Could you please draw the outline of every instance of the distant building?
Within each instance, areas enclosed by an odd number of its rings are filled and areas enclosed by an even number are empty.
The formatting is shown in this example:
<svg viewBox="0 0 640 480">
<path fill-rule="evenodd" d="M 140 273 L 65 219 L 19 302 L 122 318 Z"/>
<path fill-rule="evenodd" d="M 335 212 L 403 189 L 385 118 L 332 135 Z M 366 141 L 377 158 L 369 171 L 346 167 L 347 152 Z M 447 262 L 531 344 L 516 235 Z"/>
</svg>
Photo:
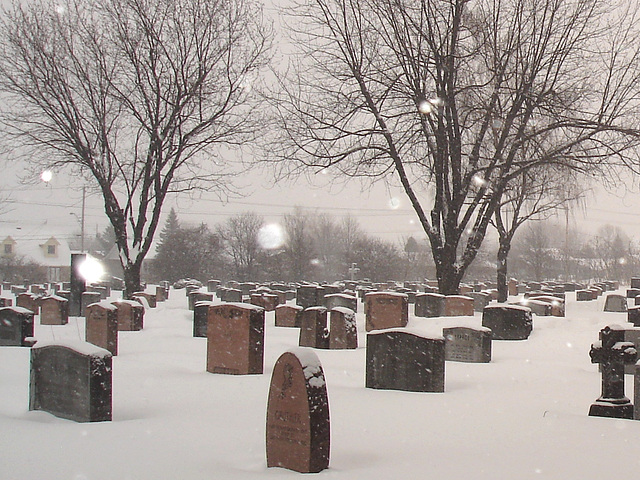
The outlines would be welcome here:
<svg viewBox="0 0 640 480">
<path fill-rule="evenodd" d="M 60 239 L 53 235 L 35 238 L 21 235 L 0 235 L 1 242 L 0 249 L 0 259 L 4 267 L 0 273 L 5 279 L 9 281 L 15 278 L 26 278 L 36 281 L 57 282 L 68 281 L 70 274 L 70 263 L 71 251 L 66 240 Z M 41 279 L 29 278 L 34 275 L 36 265 L 41 267 L 42 274 L 45 278 Z"/>
</svg>

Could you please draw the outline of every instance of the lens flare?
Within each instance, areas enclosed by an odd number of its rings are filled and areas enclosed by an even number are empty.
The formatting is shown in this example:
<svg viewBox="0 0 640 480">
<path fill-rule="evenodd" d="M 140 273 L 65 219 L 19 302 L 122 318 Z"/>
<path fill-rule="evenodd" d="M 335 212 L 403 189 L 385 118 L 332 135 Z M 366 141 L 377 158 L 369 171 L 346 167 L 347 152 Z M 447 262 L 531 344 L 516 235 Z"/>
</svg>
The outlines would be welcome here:
<svg viewBox="0 0 640 480">
<path fill-rule="evenodd" d="M 104 268 L 102 264 L 96 259 L 88 256 L 78 267 L 80 276 L 89 284 L 99 282 L 104 274 Z"/>
<path fill-rule="evenodd" d="M 283 245 L 284 241 L 284 232 L 281 226 L 277 224 L 267 224 L 260 229 L 258 233 L 258 241 L 262 248 L 269 250 L 276 249 Z"/>
</svg>

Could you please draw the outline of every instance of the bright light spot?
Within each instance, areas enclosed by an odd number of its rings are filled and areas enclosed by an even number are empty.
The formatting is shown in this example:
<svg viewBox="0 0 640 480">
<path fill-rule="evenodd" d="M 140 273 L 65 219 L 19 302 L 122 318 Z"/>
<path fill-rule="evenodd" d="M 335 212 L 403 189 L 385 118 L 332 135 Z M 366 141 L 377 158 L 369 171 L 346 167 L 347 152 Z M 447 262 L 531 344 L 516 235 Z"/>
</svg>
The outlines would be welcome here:
<svg viewBox="0 0 640 480">
<path fill-rule="evenodd" d="M 418 110 L 421 114 L 426 115 L 430 115 L 433 111 L 433 105 L 427 100 L 421 100 L 418 104 Z"/>
<path fill-rule="evenodd" d="M 444 106 L 444 101 L 442 98 L 438 97 L 435 97 L 429 100 L 429 102 L 434 106 L 439 107 Z"/>
<path fill-rule="evenodd" d="M 627 263 L 627 259 L 623 257 L 619 259 L 618 262 L 621 265 L 625 265 Z"/>
<path fill-rule="evenodd" d="M 572 348 L 573 346 L 571 342 L 567 342 L 566 345 L 568 348 Z"/>
<path fill-rule="evenodd" d="M 416 220 L 413 219 L 409 220 L 409 224 L 412 225 L 416 224 L 415 223 L 415 221 Z"/>
<path fill-rule="evenodd" d="M 50 182 L 52 179 L 52 172 L 49 170 L 44 170 L 41 174 L 41 180 L 45 182 L 46 183 Z"/>
<path fill-rule="evenodd" d="M 258 241 L 262 248 L 269 250 L 279 248 L 284 242 L 284 234 L 283 230 L 281 226 L 277 224 L 267 224 L 260 229 L 258 233 Z"/>
<path fill-rule="evenodd" d="M 472 179 L 473 183 L 477 186 L 482 187 L 487 185 L 487 181 L 484 179 L 479 175 L 474 175 Z"/>
<path fill-rule="evenodd" d="M 390 209 L 394 210 L 398 209 L 401 205 L 401 201 L 398 198 L 394 197 L 390 199 L 389 200 L 388 204 Z"/>
<path fill-rule="evenodd" d="M 65 6 L 63 5 L 57 5 L 55 8 L 55 10 L 58 15 L 62 15 L 65 14 L 66 10 Z"/>
<path fill-rule="evenodd" d="M 104 269 L 101 263 L 96 259 L 92 257 L 87 256 L 84 262 L 79 265 L 78 270 L 81 277 L 89 284 L 98 282 L 102 277 L 104 273 Z"/>
<path fill-rule="evenodd" d="M 321 264 L 321 260 L 316 258 L 315 258 L 310 261 L 310 262 L 312 265 L 317 266 Z"/>
</svg>

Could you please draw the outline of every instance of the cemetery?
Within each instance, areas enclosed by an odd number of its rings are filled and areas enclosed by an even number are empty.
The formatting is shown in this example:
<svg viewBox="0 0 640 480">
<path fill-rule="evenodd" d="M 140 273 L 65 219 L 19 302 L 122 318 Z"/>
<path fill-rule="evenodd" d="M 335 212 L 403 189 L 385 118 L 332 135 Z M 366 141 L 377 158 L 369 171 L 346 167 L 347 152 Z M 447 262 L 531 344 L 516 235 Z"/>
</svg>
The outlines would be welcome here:
<svg viewBox="0 0 640 480">
<path fill-rule="evenodd" d="M 2 439 L 0 479 L 135 478 L 165 478 L 168 471 L 182 478 L 293 478 L 307 472 L 338 479 L 430 477 L 451 479 L 536 478 L 596 478 L 625 474 L 640 448 L 640 366 L 636 366 L 640 329 L 634 326 L 636 308 L 611 307 L 612 298 L 626 298 L 626 286 L 603 291 L 588 301 L 578 300 L 576 291 L 564 292 L 560 302 L 542 284 L 533 290 L 536 309 L 527 308 L 524 288 L 503 305 L 489 300 L 490 292 L 470 292 L 450 305 L 425 285 L 351 285 L 346 295 L 335 285 L 282 286 L 303 295 L 287 299 L 254 284 L 229 286 L 216 281 L 214 293 L 203 288 L 173 290 L 152 308 L 145 291 L 136 296 L 144 302 L 124 301 L 116 289 L 106 299 L 82 307 L 86 316 L 67 315 L 65 300 L 44 291 L 38 315 L 22 306 L 1 308 L 0 345 L 0 428 L 12 434 Z M 0 296 L 15 301 L 16 295 L 5 289 Z M 256 305 L 257 294 L 274 296 Z M 414 310 L 409 297 L 421 302 Z M 220 297 L 241 300 L 229 304 Z M 486 307 L 476 309 L 478 297 Z"/>
</svg>

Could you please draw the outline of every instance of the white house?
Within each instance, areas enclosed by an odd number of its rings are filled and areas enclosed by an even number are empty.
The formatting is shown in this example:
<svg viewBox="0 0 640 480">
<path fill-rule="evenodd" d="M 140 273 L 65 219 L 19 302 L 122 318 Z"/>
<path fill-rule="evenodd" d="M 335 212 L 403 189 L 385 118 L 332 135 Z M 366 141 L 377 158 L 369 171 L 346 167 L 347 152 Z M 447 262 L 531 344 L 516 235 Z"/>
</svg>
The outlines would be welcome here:
<svg viewBox="0 0 640 480">
<path fill-rule="evenodd" d="M 34 262 L 46 268 L 46 282 L 56 282 L 69 281 L 71 251 L 68 244 L 64 239 L 54 236 L 56 235 L 37 237 L 19 234 L 0 235 L 1 244 L 0 247 L 0 258 L 5 261 L 15 260 L 18 266 L 23 260 L 27 262 Z"/>
</svg>

